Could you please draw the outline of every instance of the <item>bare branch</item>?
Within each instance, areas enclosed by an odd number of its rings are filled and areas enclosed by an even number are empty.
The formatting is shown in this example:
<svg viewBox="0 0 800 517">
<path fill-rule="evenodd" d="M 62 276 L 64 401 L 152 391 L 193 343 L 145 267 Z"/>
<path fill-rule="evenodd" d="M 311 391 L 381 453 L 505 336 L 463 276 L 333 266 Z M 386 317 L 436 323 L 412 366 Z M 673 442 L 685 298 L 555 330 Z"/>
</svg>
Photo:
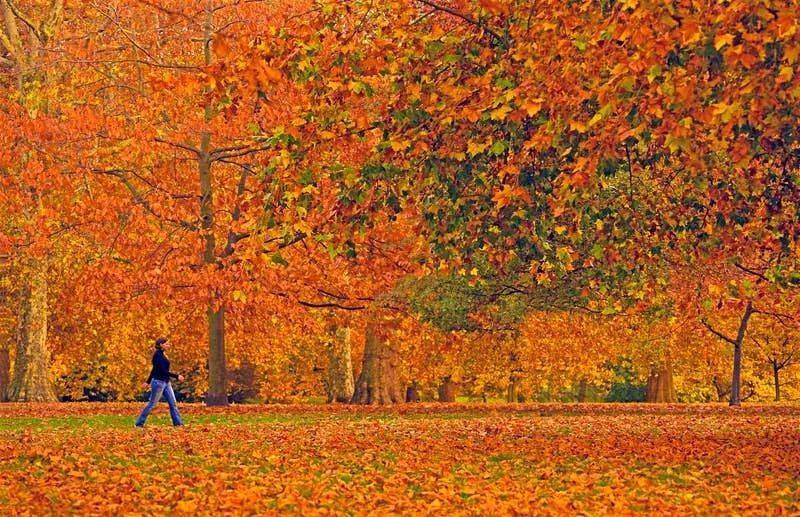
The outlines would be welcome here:
<svg viewBox="0 0 800 517">
<path fill-rule="evenodd" d="M 791 325 L 786 321 L 795 321 L 794 317 L 790 315 L 786 314 L 769 311 L 757 310 L 753 310 L 754 313 L 756 313 L 774 317 L 777 320 L 783 325 L 787 327 Z"/>
<path fill-rule="evenodd" d="M 298 300 L 298 303 L 301 305 L 312 308 L 333 308 L 351 311 L 363 310 L 368 307 L 364 305 L 350 306 L 342 305 L 338 303 L 333 302 L 319 303 L 310 302 L 302 300 Z"/>
<path fill-rule="evenodd" d="M 119 29 L 119 30 L 123 35 L 135 48 L 139 50 L 149 58 L 152 62 L 157 62 L 157 60 L 149 51 L 136 41 L 124 27 L 119 23 L 117 19 L 113 17 L 109 14 L 98 8 L 98 10 L 101 14 Z"/>
<path fill-rule="evenodd" d="M 441 5 L 431 0 L 415 0 L 426 5 L 436 10 L 447 13 L 464 21 L 479 28 L 489 34 L 498 42 L 502 44 L 506 43 L 505 39 L 498 33 L 493 30 L 484 23 L 468 15 L 447 6 Z"/>
<path fill-rule="evenodd" d="M 702 319 L 701 322 L 709 331 L 721 339 L 729 343 L 730 344 L 735 345 L 736 341 L 714 329 L 705 319 Z"/>
<path fill-rule="evenodd" d="M 297 303 L 303 306 L 311 308 L 333 308 L 352 311 L 367 309 L 367 305 L 357 305 L 353 306 L 349 305 L 344 305 L 333 302 L 322 302 L 320 303 L 297 299 Z M 282 298 L 290 298 L 289 294 L 282 292 L 273 292 L 271 293 Z"/>
<path fill-rule="evenodd" d="M 180 17 L 192 23 L 197 23 L 191 17 L 182 12 L 171 10 L 158 4 L 158 3 L 145 0 L 136 0 L 140 3 L 146 5 L 166 14 L 172 16 Z"/>
<path fill-rule="evenodd" d="M 118 178 L 131 194 L 135 203 L 143 207 L 150 214 L 160 219 L 162 218 L 171 223 L 190 231 L 198 231 L 198 227 L 188 222 L 168 217 L 164 217 L 156 212 L 152 206 L 144 197 L 130 180 L 127 175 L 127 171 L 119 169 L 103 170 L 95 169 L 91 172 L 98 174 L 106 175 Z"/>
<path fill-rule="evenodd" d="M 241 215 L 241 201 L 245 191 L 248 177 L 251 170 L 248 166 L 241 165 L 242 170 L 237 187 L 236 198 L 236 203 L 232 215 L 232 223 L 238 222 Z M 233 254 L 235 250 L 235 244 L 244 239 L 250 237 L 251 234 L 247 232 L 243 233 L 234 232 L 232 228 L 228 232 L 226 245 L 222 255 L 223 259 Z"/>
<path fill-rule="evenodd" d="M 260 152 L 266 151 L 272 148 L 272 146 L 262 146 L 258 147 L 250 147 L 242 148 L 236 151 L 222 152 L 219 150 L 211 151 L 211 162 L 228 160 L 232 158 L 241 157 Z"/>
<path fill-rule="evenodd" d="M 162 143 L 176 147 L 180 148 L 193 153 L 199 156 L 200 154 L 200 150 L 187 144 L 180 143 L 176 142 L 173 142 L 157 137 L 155 139 L 156 142 Z"/>
<path fill-rule="evenodd" d="M 757 277 L 761 280 L 769 282 L 770 280 L 762 273 L 752 269 L 744 266 L 738 262 L 734 262 L 733 265 L 737 268 L 746 273 Z"/>
</svg>

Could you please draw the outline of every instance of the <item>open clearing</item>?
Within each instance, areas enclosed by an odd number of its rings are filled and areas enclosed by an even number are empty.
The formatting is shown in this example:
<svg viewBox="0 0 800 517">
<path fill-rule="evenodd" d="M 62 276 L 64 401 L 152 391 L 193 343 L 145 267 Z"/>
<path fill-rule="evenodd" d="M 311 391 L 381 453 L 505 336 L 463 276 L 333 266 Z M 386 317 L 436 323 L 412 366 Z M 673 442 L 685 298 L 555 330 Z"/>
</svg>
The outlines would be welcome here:
<svg viewBox="0 0 800 517">
<path fill-rule="evenodd" d="M 396 408 L 369 408 L 345 406 L 239 406 L 221 409 L 182 405 L 187 428 L 171 428 L 164 403 L 159 405 L 143 431 L 131 426 L 141 404 L 92 404 L 0 405 L 0 513 L 152 513 L 164 511 L 214 513 L 243 511 L 352 514 L 402 512 L 475 514 L 536 513 L 795 512 L 800 510 L 800 408 L 788 406 L 749 406 L 736 411 L 721 405 L 408 405 Z"/>
</svg>

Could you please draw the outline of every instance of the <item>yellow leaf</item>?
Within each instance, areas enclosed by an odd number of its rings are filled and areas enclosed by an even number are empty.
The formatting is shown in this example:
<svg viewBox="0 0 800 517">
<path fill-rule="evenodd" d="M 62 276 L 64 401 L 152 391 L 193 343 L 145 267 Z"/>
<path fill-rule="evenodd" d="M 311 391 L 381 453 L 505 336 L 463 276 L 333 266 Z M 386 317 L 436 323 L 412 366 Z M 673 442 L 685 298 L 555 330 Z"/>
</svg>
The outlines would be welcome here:
<svg viewBox="0 0 800 517">
<path fill-rule="evenodd" d="M 790 82 L 794 74 L 793 68 L 790 66 L 783 66 L 780 70 L 776 81 L 778 84 L 782 84 Z"/>
<path fill-rule="evenodd" d="M 389 142 L 391 147 L 395 152 L 399 152 L 407 149 L 411 146 L 411 142 L 407 140 L 400 141 L 393 140 Z"/>
<path fill-rule="evenodd" d="M 543 104 L 543 99 L 530 99 L 525 101 L 522 105 L 522 107 L 526 112 L 529 116 L 533 117 L 541 111 Z"/>
<path fill-rule="evenodd" d="M 470 156 L 475 156 L 483 152 L 490 147 L 491 143 L 489 142 L 479 143 L 474 141 L 470 141 L 467 146 L 467 151 Z"/>
<path fill-rule="evenodd" d="M 800 45 L 795 45 L 797 46 L 787 47 L 784 52 L 784 56 L 789 64 L 794 64 L 797 60 L 800 53 Z"/>
<path fill-rule="evenodd" d="M 501 121 L 505 119 L 508 113 L 512 111 L 510 107 L 506 105 L 504 105 L 497 108 L 490 113 L 490 119 L 495 120 Z"/>
<path fill-rule="evenodd" d="M 718 35 L 715 37 L 714 44 L 716 50 L 721 50 L 724 46 L 732 44 L 734 37 L 732 34 L 725 34 L 721 35 Z"/>
<path fill-rule="evenodd" d="M 585 133 L 588 129 L 587 125 L 581 122 L 575 120 L 571 120 L 569 124 L 569 128 L 580 133 Z"/>
</svg>

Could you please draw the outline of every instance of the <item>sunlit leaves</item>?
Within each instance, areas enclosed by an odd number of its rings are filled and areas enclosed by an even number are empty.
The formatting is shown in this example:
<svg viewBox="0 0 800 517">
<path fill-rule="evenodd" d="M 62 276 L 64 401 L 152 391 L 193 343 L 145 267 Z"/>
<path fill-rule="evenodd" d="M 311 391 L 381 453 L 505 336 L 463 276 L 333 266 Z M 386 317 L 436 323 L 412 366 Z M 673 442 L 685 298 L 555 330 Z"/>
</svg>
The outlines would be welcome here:
<svg viewBox="0 0 800 517">
<path fill-rule="evenodd" d="M 240 406 L 221 412 L 186 405 L 182 410 L 190 426 L 176 431 L 167 426 L 162 408 L 143 431 L 130 428 L 138 404 L 70 405 L 41 407 L 35 411 L 7 408 L 3 413 L 3 431 L 0 446 L 7 458 L 0 479 L 6 492 L 0 506 L 7 514 L 24 509 L 34 513 L 219 512 L 316 512 L 511 513 L 528 504 L 550 513 L 698 513 L 712 507 L 727 514 L 750 510 L 791 514 L 798 510 L 793 469 L 798 463 L 796 409 L 757 406 L 734 412 L 720 406 L 700 405 L 690 409 L 673 405 L 626 404 L 585 406 L 556 404 L 486 405 L 481 406 L 416 404 L 404 409 L 288 406 Z"/>
</svg>

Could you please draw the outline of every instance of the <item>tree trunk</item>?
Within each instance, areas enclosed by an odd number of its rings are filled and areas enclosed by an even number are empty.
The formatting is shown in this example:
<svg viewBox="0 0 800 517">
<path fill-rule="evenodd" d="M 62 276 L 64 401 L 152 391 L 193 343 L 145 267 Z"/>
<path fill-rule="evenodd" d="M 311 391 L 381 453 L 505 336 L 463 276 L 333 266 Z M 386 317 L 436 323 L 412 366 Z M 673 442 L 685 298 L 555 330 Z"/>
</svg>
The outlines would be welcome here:
<svg viewBox="0 0 800 517">
<path fill-rule="evenodd" d="M 33 261 L 23 288 L 13 378 L 8 390 L 8 399 L 12 401 L 39 402 L 49 402 L 57 400 L 51 384 L 49 372 L 50 360 L 50 352 L 47 346 L 48 291 L 46 262 L 41 260 Z"/>
<path fill-rule="evenodd" d="M 514 403 L 518 401 L 518 379 L 516 374 L 512 374 L 510 378 L 506 396 L 506 401 L 509 403 Z"/>
<path fill-rule="evenodd" d="M 673 383 L 673 370 L 670 362 L 660 366 L 652 368 L 648 378 L 646 392 L 646 401 L 650 403 L 676 403 L 676 396 Z"/>
<path fill-rule="evenodd" d="M 775 396 L 775 401 L 780 403 L 781 398 L 780 385 L 780 381 L 779 376 L 780 368 L 777 363 L 777 361 L 772 361 L 773 371 L 774 384 Z"/>
<path fill-rule="evenodd" d="M 209 387 L 205 401 L 207 406 L 224 406 L 228 404 L 227 389 L 227 372 L 225 352 L 225 330 L 224 305 L 219 292 L 216 292 L 207 309 L 209 349 L 208 365 Z M 215 220 L 211 149 L 211 133 L 205 128 L 200 134 L 200 142 L 198 160 L 198 171 L 200 191 L 201 236 L 204 242 L 203 264 L 218 264 L 216 251 Z M 212 62 L 212 46 L 214 3 L 208 0 L 205 10 L 206 18 L 203 28 L 203 53 L 206 66 L 210 66 Z M 209 102 L 205 106 L 204 119 L 207 124 L 212 120 L 213 106 Z"/>
<path fill-rule="evenodd" d="M 0 401 L 6 401 L 8 396 L 8 392 L 10 381 L 10 353 L 8 348 L 0 348 Z"/>
<path fill-rule="evenodd" d="M 742 347 L 749 320 L 753 312 L 753 306 L 752 301 L 748 301 L 743 315 L 740 324 L 734 344 L 733 366 L 730 402 L 730 406 L 741 406 L 741 379 L 742 357 Z"/>
<path fill-rule="evenodd" d="M 742 343 L 737 341 L 734 345 L 733 366 L 731 388 L 731 393 L 729 401 L 730 406 L 741 406 L 741 373 L 742 351 Z"/>
<path fill-rule="evenodd" d="M 0 398 L 15 401 L 55 401 L 56 397 L 49 377 L 50 353 L 47 347 L 48 288 L 47 277 L 47 259 L 32 259 L 27 277 L 23 282 L 13 376 L 6 390 L 0 393 Z M 13 10 L 10 3 L 0 1 L 0 13 L 3 23 L 0 33 L 4 41 L 0 48 L 4 47 L 14 64 L 17 72 L 17 85 L 20 105 L 30 113 L 37 110 L 43 113 L 49 113 L 49 96 L 33 90 L 37 88 L 46 87 L 52 82 L 46 66 L 39 66 L 38 59 L 53 46 L 52 41 L 57 33 L 63 18 L 64 0 L 52 0 L 39 23 L 37 38 L 21 38 L 16 20 L 21 19 Z M 0 375 L 5 376 L 5 381 L 0 381 L 0 387 L 8 383 L 8 349 L 4 349 L 3 370 Z M 42 201 L 36 189 L 31 189 L 33 206 L 39 205 L 40 210 Z M 23 210 L 27 218 L 27 210 Z"/>
<path fill-rule="evenodd" d="M 581 379 L 579 383 L 577 395 L 577 401 L 580 403 L 586 402 L 588 388 L 588 384 L 586 379 Z"/>
<path fill-rule="evenodd" d="M 351 330 L 345 327 L 335 329 L 328 344 L 327 351 L 329 362 L 325 383 L 329 402 L 348 403 L 352 398 L 355 391 L 351 356 Z"/>
<path fill-rule="evenodd" d="M 452 380 L 451 376 L 447 376 L 442 378 L 441 382 L 438 388 L 438 398 L 439 402 L 450 403 L 455 402 L 455 384 Z"/>
<path fill-rule="evenodd" d="M 207 310 L 209 345 L 208 370 L 209 380 L 208 391 L 205 398 L 206 406 L 228 406 L 227 381 L 227 371 L 225 351 L 224 327 L 224 318 L 225 310 L 223 306 L 217 309 L 210 305 Z"/>
<path fill-rule="evenodd" d="M 420 397 L 418 385 L 416 381 L 414 381 L 407 387 L 405 401 L 408 402 L 420 402 Z"/>
<path fill-rule="evenodd" d="M 404 402 L 404 395 L 398 375 L 399 360 L 397 352 L 391 346 L 375 320 L 368 322 L 366 329 L 366 340 L 361 372 L 357 381 L 351 403 L 358 404 L 387 404 Z"/>
</svg>

